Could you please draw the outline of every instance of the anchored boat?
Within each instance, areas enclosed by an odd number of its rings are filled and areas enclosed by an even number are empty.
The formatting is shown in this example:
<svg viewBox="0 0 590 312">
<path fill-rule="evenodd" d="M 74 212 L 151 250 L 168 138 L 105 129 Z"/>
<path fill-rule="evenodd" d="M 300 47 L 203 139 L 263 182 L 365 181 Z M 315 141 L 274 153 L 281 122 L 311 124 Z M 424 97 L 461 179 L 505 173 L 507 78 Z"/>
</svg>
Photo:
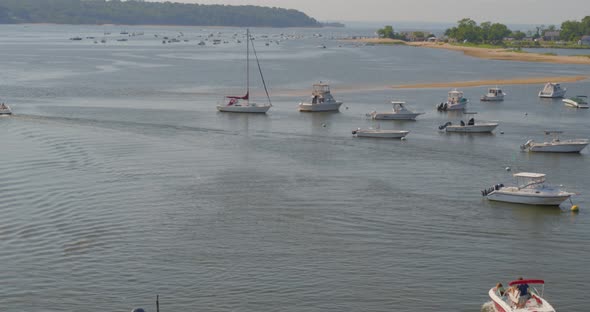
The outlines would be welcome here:
<svg viewBox="0 0 590 312">
<path fill-rule="evenodd" d="M 575 193 L 570 193 L 554 187 L 550 186 L 545 183 L 545 174 L 539 173 L 522 172 L 513 175 L 516 179 L 516 186 L 506 186 L 503 184 L 497 184 L 488 189 L 482 190 L 482 195 L 488 199 L 493 201 L 497 201 L 522 204 L 537 205 L 558 206 L 563 202 L 569 199 Z"/>
<path fill-rule="evenodd" d="M 393 108 L 391 112 L 378 112 L 374 111 L 368 114 L 372 119 L 379 120 L 415 120 L 417 116 L 425 113 L 419 113 L 408 110 L 405 106 L 405 102 L 401 101 L 392 101 Z"/>
<path fill-rule="evenodd" d="M 250 101 L 249 66 L 249 50 L 251 38 L 250 35 L 249 30 L 247 30 L 246 39 L 247 46 L 246 53 L 246 94 L 243 96 L 225 96 L 225 105 L 218 105 L 217 110 L 221 112 L 246 113 L 266 113 L 272 105 L 266 84 L 262 72 L 253 42 L 252 46 L 258 66 L 259 71 L 266 95 L 268 100 L 268 104 L 257 104 Z"/>
<path fill-rule="evenodd" d="M 327 84 L 321 82 L 313 85 L 311 100 L 310 102 L 301 102 L 299 105 L 299 111 L 304 112 L 318 112 L 335 111 L 339 111 L 340 106 L 342 105 L 342 101 L 336 101 L 332 95 L 330 91 L 330 86 Z"/>
<path fill-rule="evenodd" d="M 578 96 L 562 100 L 566 106 L 570 106 L 570 107 L 587 109 L 589 108 L 587 96 L 582 95 L 578 95 Z"/>
<path fill-rule="evenodd" d="M 493 88 L 489 88 L 487 94 L 481 97 L 480 101 L 503 101 L 506 94 L 500 89 L 500 88 L 497 87 Z"/>
<path fill-rule="evenodd" d="M 476 122 L 473 115 L 478 114 L 475 112 L 464 113 L 472 116 L 466 124 L 462 119 L 459 124 L 453 124 L 452 122 L 448 122 L 443 125 L 439 126 L 439 130 L 448 132 L 471 133 L 491 133 L 499 124 L 495 122 Z"/>
<path fill-rule="evenodd" d="M 566 88 L 562 88 L 560 84 L 558 83 L 547 83 L 544 87 L 539 93 L 539 97 L 544 98 L 562 98 L 564 97 L 567 90 Z"/>
<path fill-rule="evenodd" d="M 524 144 L 520 146 L 521 150 L 525 151 L 534 152 L 542 152 L 565 153 L 578 153 L 582 151 L 590 142 L 589 140 L 585 139 L 580 139 L 560 140 L 559 135 L 563 133 L 562 131 L 545 131 L 545 135 L 553 137 L 551 141 L 541 142 L 537 143 L 532 140 L 529 140 Z"/>
<path fill-rule="evenodd" d="M 405 137 L 410 131 L 396 130 L 371 129 L 363 129 L 359 128 L 356 130 L 352 130 L 352 134 L 358 137 L 382 138 L 393 139 L 400 139 Z"/>
<path fill-rule="evenodd" d="M 467 107 L 468 100 L 464 98 L 464 93 L 461 91 L 456 90 L 458 89 L 454 89 L 449 91 L 447 101 L 437 105 L 437 111 L 463 110 Z"/>
</svg>

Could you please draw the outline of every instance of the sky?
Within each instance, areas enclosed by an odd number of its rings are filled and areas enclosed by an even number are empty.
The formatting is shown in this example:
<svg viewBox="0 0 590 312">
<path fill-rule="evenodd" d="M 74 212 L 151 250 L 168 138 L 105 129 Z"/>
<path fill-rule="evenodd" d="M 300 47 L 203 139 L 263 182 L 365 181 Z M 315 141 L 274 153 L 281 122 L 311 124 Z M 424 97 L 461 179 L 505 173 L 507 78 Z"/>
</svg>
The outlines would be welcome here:
<svg viewBox="0 0 590 312">
<path fill-rule="evenodd" d="M 430 22 L 455 22 L 465 17 L 472 18 L 478 22 L 489 21 L 510 24 L 554 24 L 559 25 L 566 20 L 579 20 L 590 13 L 590 0 L 584 0 L 431 0 L 168 0 L 173 2 L 208 4 L 249 5 L 256 5 L 297 9 L 320 21 L 337 21 L 382 22 L 407 21 Z M 152 1 L 165 1 L 163 0 L 148 0 Z"/>
</svg>

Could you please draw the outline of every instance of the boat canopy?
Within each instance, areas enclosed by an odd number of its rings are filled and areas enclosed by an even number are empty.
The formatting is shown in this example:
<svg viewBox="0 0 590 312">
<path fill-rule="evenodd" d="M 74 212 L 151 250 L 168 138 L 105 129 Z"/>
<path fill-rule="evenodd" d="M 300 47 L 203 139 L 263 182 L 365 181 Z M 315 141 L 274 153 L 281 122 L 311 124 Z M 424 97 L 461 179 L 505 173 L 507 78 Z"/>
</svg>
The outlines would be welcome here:
<svg viewBox="0 0 590 312">
<path fill-rule="evenodd" d="M 313 86 L 313 92 L 314 94 L 319 93 L 321 94 L 330 92 L 330 88 L 328 84 L 323 83 L 319 82 L 321 83 L 315 84 Z"/>
<path fill-rule="evenodd" d="M 527 279 L 525 280 L 517 280 L 509 282 L 509 286 L 519 285 L 524 284 L 544 284 L 544 280 L 534 279 Z"/>
<path fill-rule="evenodd" d="M 513 175 L 515 177 L 527 178 L 536 179 L 545 177 L 547 175 L 540 173 L 521 172 Z"/>
<path fill-rule="evenodd" d="M 404 105 L 405 103 L 404 101 L 400 101 L 395 100 L 391 101 L 391 104 L 396 105 Z"/>
</svg>

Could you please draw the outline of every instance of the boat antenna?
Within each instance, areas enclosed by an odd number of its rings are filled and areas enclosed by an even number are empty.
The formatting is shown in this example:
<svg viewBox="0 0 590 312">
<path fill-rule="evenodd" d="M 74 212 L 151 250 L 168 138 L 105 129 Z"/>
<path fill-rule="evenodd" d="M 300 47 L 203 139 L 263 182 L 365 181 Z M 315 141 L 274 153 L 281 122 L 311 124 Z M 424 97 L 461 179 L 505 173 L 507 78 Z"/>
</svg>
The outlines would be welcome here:
<svg viewBox="0 0 590 312">
<path fill-rule="evenodd" d="M 257 52 L 256 52 L 254 44 L 252 42 L 252 46 L 253 50 L 257 63 L 259 71 L 261 78 L 270 106 L 272 106 L 272 104 L 267 87 L 261 68 L 258 57 L 257 56 Z"/>
</svg>

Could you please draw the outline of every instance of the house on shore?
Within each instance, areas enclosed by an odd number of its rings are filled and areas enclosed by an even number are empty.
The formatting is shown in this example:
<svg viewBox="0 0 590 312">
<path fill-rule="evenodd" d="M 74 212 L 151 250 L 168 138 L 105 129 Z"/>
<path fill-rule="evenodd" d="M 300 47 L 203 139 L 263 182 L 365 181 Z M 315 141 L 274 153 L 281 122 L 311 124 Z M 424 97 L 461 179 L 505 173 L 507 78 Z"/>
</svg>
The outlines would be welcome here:
<svg viewBox="0 0 590 312">
<path fill-rule="evenodd" d="M 586 45 L 590 46 L 590 36 L 584 36 L 579 40 L 578 44 L 581 45 Z"/>
<path fill-rule="evenodd" d="M 546 31 L 543 36 L 543 40 L 548 41 L 556 41 L 560 39 L 560 32 L 559 30 L 557 31 Z"/>
</svg>

